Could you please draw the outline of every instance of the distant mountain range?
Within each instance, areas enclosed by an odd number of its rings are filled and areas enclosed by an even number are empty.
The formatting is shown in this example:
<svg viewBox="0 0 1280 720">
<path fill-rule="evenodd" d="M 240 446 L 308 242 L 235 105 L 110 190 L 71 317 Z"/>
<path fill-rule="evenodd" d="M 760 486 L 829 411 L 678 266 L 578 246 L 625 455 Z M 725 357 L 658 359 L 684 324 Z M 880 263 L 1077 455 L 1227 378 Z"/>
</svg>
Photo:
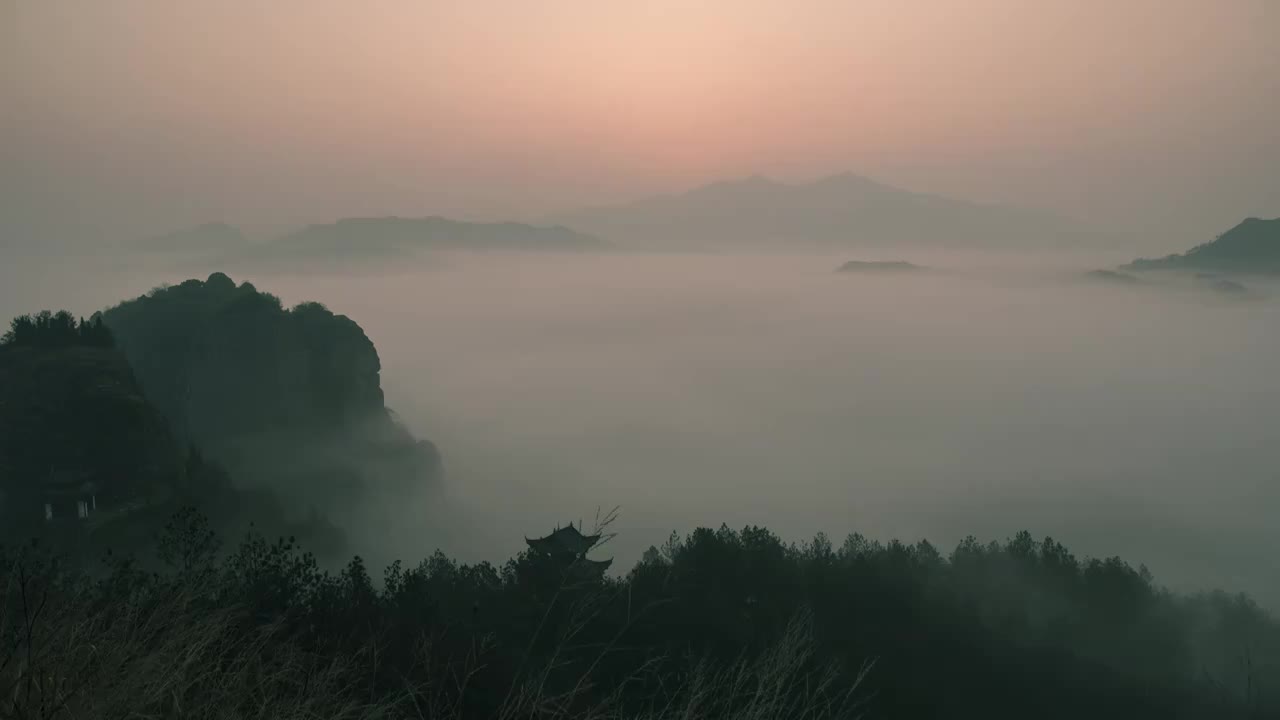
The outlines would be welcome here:
<svg viewBox="0 0 1280 720">
<path fill-rule="evenodd" d="M 532 225 L 512 222 L 492 223 L 465 222 L 438 217 L 412 218 L 383 217 L 343 219 L 331 224 L 312 225 L 267 243 L 259 248 L 261 252 L 299 258 L 320 256 L 338 258 L 348 257 L 405 255 L 427 250 L 515 251 L 587 251 L 604 249 L 605 245 L 599 239 L 565 227 Z"/>
<path fill-rule="evenodd" d="M 333 223 L 312 225 L 276 238 L 260 242 L 249 242 L 237 228 L 221 223 L 211 223 L 149 239 L 137 245 L 139 249 L 189 257 L 202 257 L 229 263 L 287 261 L 354 261 L 408 258 L 424 252 L 445 250 L 464 251 L 580 252 L 606 249 L 607 245 L 597 238 L 563 227 L 538 226 L 518 223 L 484 223 L 457 221 L 439 217 L 412 218 L 380 217 L 342 219 Z"/>
<path fill-rule="evenodd" d="M 852 174 L 841 174 L 805 184 L 787 184 L 763 177 L 711 184 L 681 194 L 656 196 L 629 204 L 583 210 L 554 217 L 555 222 L 597 235 L 612 243 L 635 249 L 743 249 L 840 248 L 910 244 L 928 244 L 971 247 L 1033 247 L 1066 246 L 1098 239 L 1101 235 L 1071 220 L 1047 212 L 981 204 L 908 191 Z"/>
<path fill-rule="evenodd" d="M 1249 217 L 1211 242 L 1196 247 L 1182 254 L 1176 254 L 1157 259 L 1139 259 L 1121 268 L 1130 271 L 1175 270 L 1209 271 L 1264 274 L 1280 273 L 1280 218 L 1268 220 Z"/>
<path fill-rule="evenodd" d="M 762 177 L 716 183 L 679 194 L 655 196 L 628 204 L 582 210 L 549 218 L 545 223 L 467 222 L 438 217 L 374 217 L 342 219 L 332 223 L 312 225 L 265 242 L 248 243 L 237 229 L 223 224 L 209 224 L 148 240 L 142 248 L 191 254 L 196 247 L 230 260 L 348 260 L 400 258 L 431 250 L 584 252 L 616 247 L 629 250 L 696 251 L 843 249 L 911 244 L 964 248 L 1032 248 L 1067 247 L 1102 241 L 1104 235 L 1077 222 L 1045 211 L 975 203 L 901 189 L 852 174 L 842 174 L 803 184 L 788 184 Z"/>
</svg>

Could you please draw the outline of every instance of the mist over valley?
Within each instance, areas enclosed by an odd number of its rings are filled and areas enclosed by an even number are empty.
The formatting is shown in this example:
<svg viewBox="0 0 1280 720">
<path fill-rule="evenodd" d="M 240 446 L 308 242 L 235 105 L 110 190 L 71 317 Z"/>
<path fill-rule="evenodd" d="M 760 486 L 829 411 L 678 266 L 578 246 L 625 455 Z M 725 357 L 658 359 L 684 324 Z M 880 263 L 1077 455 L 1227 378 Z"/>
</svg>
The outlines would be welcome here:
<svg viewBox="0 0 1280 720">
<path fill-rule="evenodd" d="M 386 402 L 412 431 L 441 447 L 445 479 L 405 498 L 383 498 L 340 520 L 356 548 L 375 560 L 439 547 L 463 559 L 499 560 L 514 551 L 520 537 L 618 505 L 622 511 L 610 552 L 627 568 L 650 545 L 700 525 L 764 524 L 796 542 L 818 531 L 952 544 L 967 535 L 1000 539 L 1030 526 L 1087 554 L 1117 554 L 1146 563 L 1161 580 L 1181 589 L 1224 586 L 1246 590 L 1272 605 L 1280 598 L 1275 544 L 1280 407 L 1272 374 L 1280 355 L 1280 305 L 1268 299 L 1235 304 L 1194 283 L 1090 283 L 1086 268 L 1117 265 L 1126 254 L 945 252 L 916 249 L 899 253 L 931 273 L 837 273 L 849 255 L 441 254 L 415 270 L 235 274 L 291 305 L 314 299 L 358 322 L 379 350 Z M 0 303 L 9 308 L 43 307 L 56 301 L 86 315 L 177 273 L 137 258 L 106 268 L 74 263 L 5 266 Z M 1275 284 L 1250 284 L 1274 296 Z M 900 257 L 863 251 L 859 258 Z"/>
</svg>

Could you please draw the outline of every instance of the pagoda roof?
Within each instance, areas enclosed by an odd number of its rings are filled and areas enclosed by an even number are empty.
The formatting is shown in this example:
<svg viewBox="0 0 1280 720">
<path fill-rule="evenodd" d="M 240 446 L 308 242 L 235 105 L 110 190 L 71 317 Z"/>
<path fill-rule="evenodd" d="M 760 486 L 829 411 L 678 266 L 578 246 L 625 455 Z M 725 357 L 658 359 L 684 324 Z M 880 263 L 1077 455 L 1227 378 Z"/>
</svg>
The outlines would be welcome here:
<svg viewBox="0 0 1280 720">
<path fill-rule="evenodd" d="M 601 535 L 583 535 L 575 526 L 571 525 L 557 529 L 545 537 L 533 539 L 526 537 L 526 543 L 533 549 L 551 554 L 566 554 L 581 555 L 585 553 L 599 541 Z"/>
</svg>

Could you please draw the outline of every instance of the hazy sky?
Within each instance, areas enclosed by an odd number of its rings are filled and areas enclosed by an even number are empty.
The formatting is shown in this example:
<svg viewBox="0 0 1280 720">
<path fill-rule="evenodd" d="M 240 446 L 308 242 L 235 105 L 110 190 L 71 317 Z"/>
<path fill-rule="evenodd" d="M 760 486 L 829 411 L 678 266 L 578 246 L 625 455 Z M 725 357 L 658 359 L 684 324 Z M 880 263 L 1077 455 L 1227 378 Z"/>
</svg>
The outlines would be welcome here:
<svg viewBox="0 0 1280 720">
<path fill-rule="evenodd" d="M 848 170 L 907 187 L 969 198 L 1051 207 L 1101 224 L 1196 239 L 1225 228 L 1244 215 L 1280 216 L 1280 3 L 1275 0 L 941 0 L 907 3 L 890 0 L 732 0 L 612 2 L 577 0 L 365 0 L 0 0 L 0 243 L 91 228 L 102 237 L 148 233 L 217 218 L 257 229 L 356 214 L 445 214 L 486 218 L 523 217 L 757 173 L 797 180 Z"/>
</svg>

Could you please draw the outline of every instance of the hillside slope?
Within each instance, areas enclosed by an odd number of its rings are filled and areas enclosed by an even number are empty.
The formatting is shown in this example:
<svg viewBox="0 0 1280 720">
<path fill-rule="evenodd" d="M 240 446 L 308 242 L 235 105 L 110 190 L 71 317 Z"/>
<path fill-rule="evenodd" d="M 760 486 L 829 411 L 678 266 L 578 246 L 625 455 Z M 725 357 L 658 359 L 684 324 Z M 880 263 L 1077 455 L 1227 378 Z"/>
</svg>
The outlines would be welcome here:
<svg viewBox="0 0 1280 720">
<path fill-rule="evenodd" d="M 308 538 L 322 554 L 339 551 L 344 541 L 336 529 L 316 519 L 290 520 L 276 495 L 266 490 L 236 490 L 224 469 L 178 438 L 160 411 L 148 399 L 124 355 L 96 318 L 76 331 L 68 313 L 42 313 L 34 317 L 35 333 L 8 333 L 0 343 L 0 543 L 20 542 L 36 536 L 71 553 L 71 557 L 96 561 L 106 549 L 128 552 L 150 549 L 156 534 L 180 507 L 195 506 L 220 530 L 235 535 L 254 524 L 264 530 Z M 14 321 L 15 329 L 32 318 L 25 316 Z"/>
<path fill-rule="evenodd" d="M 1256 218 L 1248 218 L 1210 242 L 1196 247 L 1182 254 L 1175 254 L 1156 259 L 1138 259 L 1122 268 L 1134 271 L 1163 270 L 1187 270 L 1266 274 L 1280 273 L 1280 218 L 1268 220 Z"/>
<path fill-rule="evenodd" d="M 160 414 L 145 399 L 122 353 L 111 348 L 77 346 L 60 348 L 0 347 L 0 483 L 8 523 L 36 529 L 45 521 L 44 504 L 49 503 L 56 519 L 74 516 L 76 500 L 93 500 L 102 508 L 162 502 L 176 490 L 185 457 Z"/>
</svg>

